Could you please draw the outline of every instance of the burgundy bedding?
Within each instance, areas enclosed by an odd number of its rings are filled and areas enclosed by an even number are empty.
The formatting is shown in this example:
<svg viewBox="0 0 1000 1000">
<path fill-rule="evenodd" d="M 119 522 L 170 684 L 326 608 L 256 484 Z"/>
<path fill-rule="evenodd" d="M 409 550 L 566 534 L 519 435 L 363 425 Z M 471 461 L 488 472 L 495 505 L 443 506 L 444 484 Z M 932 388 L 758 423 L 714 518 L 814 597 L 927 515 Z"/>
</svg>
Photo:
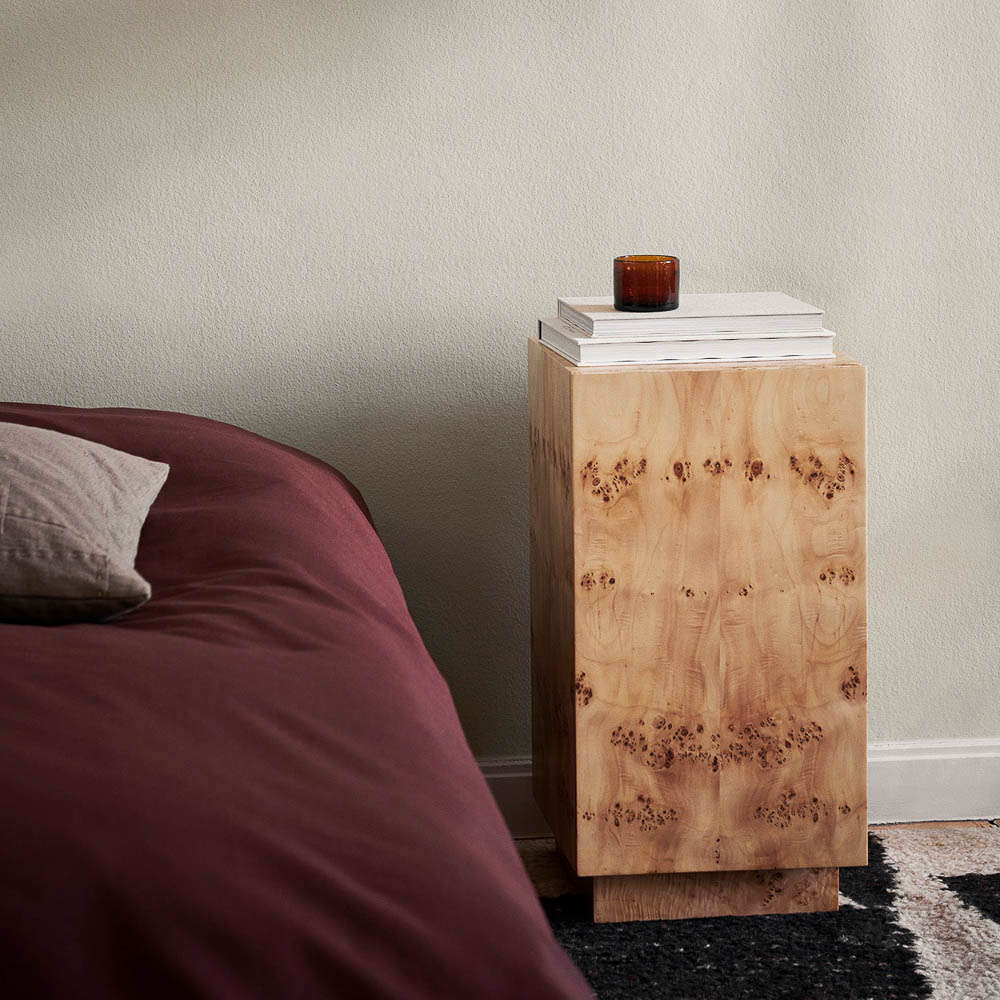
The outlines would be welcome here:
<svg viewBox="0 0 1000 1000">
<path fill-rule="evenodd" d="M 339 474 L 319 461 L 231 426 L 181 414 L 0 404 L 0 419 L 51 428 L 170 464 L 172 470 L 143 530 L 136 567 L 153 585 L 151 602 L 112 624 L 0 628 L 0 994 L 11 998 L 395 998 L 588 997 L 583 980 L 556 946 L 503 823 L 462 735 L 449 692 L 421 643 L 386 555 L 355 491 Z"/>
</svg>

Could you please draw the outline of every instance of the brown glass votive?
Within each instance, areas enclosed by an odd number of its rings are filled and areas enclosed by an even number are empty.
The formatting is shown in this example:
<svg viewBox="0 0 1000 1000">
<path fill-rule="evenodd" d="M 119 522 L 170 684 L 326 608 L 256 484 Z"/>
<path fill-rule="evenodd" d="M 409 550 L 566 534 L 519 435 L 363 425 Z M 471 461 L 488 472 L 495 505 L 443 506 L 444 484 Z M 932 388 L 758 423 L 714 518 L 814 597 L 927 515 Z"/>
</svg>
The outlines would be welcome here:
<svg viewBox="0 0 1000 1000">
<path fill-rule="evenodd" d="M 674 256 L 654 255 L 627 255 L 614 258 L 614 309 L 624 311 L 667 311 L 678 308 L 679 284 L 679 258 Z"/>
</svg>

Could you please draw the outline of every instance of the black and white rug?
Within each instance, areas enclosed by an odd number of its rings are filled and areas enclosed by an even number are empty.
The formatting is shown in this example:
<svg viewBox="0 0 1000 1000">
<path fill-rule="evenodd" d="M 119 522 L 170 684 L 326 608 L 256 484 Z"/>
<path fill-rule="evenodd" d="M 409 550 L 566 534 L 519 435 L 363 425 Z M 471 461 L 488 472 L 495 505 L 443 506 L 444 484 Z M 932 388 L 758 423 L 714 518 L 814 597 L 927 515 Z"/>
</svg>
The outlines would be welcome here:
<svg viewBox="0 0 1000 1000">
<path fill-rule="evenodd" d="M 870 835 L 870 862 L 867 868 L 841 869 L 840 911 L 831 913 L 595 925 L 591 919 L 591 901 L 583 891 L 542 899 L 556 936 L 590 982 L 599 1000 L 745 1000 L 822 1000 L 826 998 L 870 1000 L 1000 1000 L 1000 827 L 993 825 L 883 828 Z M 546 896 L 545 885 L 535 878 L 541 895 Z"/>
</svg>

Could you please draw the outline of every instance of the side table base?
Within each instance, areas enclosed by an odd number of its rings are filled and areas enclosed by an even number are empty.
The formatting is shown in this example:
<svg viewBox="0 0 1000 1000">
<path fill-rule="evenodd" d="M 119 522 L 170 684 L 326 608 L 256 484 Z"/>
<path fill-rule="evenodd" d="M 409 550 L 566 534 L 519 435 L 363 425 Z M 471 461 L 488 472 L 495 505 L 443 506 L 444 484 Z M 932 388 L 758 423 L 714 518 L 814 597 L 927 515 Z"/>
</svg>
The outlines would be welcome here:
<svg viewBox="0 0 1000 1000">
<path fill-rule="evenodd" d="M 830 911 L 838 910 L 839 868 L 808 868 L 802 869 L 731 871 L 593 877 L 593 920 L 598 923 L 626 921 Z"/>
</svg>

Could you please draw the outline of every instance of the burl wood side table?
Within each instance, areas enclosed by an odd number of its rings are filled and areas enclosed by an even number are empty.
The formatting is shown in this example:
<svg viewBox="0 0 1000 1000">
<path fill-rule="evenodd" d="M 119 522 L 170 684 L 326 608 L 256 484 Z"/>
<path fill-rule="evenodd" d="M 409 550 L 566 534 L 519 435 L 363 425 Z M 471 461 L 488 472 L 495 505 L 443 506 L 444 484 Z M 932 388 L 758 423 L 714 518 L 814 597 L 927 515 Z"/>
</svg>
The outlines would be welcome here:
<svg viewBox="0 0 1000 1000">
<path fill-rule="evenodd" d="M 529 347 L 531 427 L 531 610 L 534 791 L 560 848 L 581 876 L 593 876 L 595 920 L 604 921 L 837 909 L 839 867 L 867 864 L 866 797 L 865 368 L 851 360 L 580 368 L 533 340 Z"/>
</svg>

